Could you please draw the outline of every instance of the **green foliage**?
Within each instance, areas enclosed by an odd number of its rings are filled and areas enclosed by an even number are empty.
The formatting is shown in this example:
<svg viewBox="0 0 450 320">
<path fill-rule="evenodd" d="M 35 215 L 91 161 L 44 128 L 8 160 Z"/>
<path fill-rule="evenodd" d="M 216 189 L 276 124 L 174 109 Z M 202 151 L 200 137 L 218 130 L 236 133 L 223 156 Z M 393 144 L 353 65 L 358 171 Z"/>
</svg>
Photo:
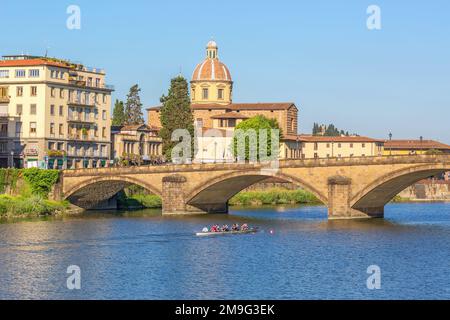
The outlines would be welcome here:
<svg viewBox="0 0 450 320">
<path fill-rule="evenodd" d="M 136 186 L 137 190 L 126 190 L 118 194 L 118 201 L 119 207 L 127 209 L 132 208 L 162 208 L 162 201 L 160 197 L 152 194 L 139 193 L 143 190 L 139 190 L 141 188 Z"/>
<path fill-rule="evenodd" d="M 270 119 L 261 115 L 256 116 L 241 122 L 236 126 L 236 130 L 240 129 L 240 131 L 244 133 L 252 132 L 248 130 L 254 130 L 256 133 L 256 137 L 257 141 L 256 144 L 252 144 L 249 136 L 247 134 L 245 137 L 245 160 L 249 160 L 250 155 L 250 151 L 252 151 L 252 154 L 256 154 L 259 161 L 260 157 L 259 150 L 260 129 L 267 129 L 266 133 L 267 137 L 267 153 L 266 153 L 268 157 L 272 156 L 272 144 L 271 129 L 279 129 L 279 140 L 283 139 L 282 138 L 282 133 L 278 123 L 275 119 Z M 239 155 L 238 150 L 238 136 L 235 130 L 235 135 L 233 138 L 233 153 L 236 157 Z M 278 150 L 277 153 L 278 156 Z"/>
<path fill-rule="evenodd" d="M 444 153 L 440 150 L 436 149 L 430 149 L 426 151 L 425 154 L 428 155 L 441 155 Z"/>
<path fill-rule="evenodd" d="M 348 136 L 350 135 L 348 131 L 340 130 L 333 124 L 329 124 L 328 126 L 324 125 L 320 126 L 317 122 L 313 124 L 312 134 L 315 136 L 319 135 L 328 136 Z M 322 131 L 322 127 L 324 127 L 324 131 Z M 356 135 L 358 134 L 354 134 L 352 135 Z"/>
<path fill-rule="evenodd" d="M 0 217 L 31 217 L 54 214 L 58 212 L 63 212 L 69 207 L 69 203 L 65 201 L 60 202 L 47 200 L 40 196 L 36 195 L 28 197 L 18 196 L 20 197 L 15 197 L 7 195 L 0 195 Z"/>
<path fill-rule="evenodd" d="M 9 168 L 7 169 L 0 169 L 0 193 L 4 193 L 6 192 L 6 188 L 9 186 L 11 190 L 15 190 L 17 185 L 17 181 L 19 177 L 20 171 L 21 170 Z"/>
<path fill-rule="evenodd" d="M 191 158 L 193 154 L 194 136 L 193 114 L 190 106 L 190 102 L 188 84 L 185 78 L 181 76 L 177 76 L 171 80 L 171 84 L 167 96 L 163 95 L 160 100 L 162 104 L 160 115 L 162 127 L 159 134 L 162 139 L 163 145 L 163 154 L 168 161 L 170 161 L 173 147 L 179 142 L 171 141 L 172 133 L 177 129 L 186 129 L 189 133 L 191 137 Z"/>
<path fill-rule="evenodd" d="M 34 195 L 37 195 L 46 198 L 54 185 L 58 182 L 59 176 L 59 170 L 44 170 L 36 168 L 30 168 L 28 169 L 23 169 L 21 170 L 24 180 L 30 185 L 31 191 Z"/>
<path fill-rule="evenodd" d="M 257 191 L 247 191 L 241 192 L 236 195 L 230 199 L 229 204 L 232 205 L 241 205 L 245 206 L 254 205 L 265 205 L 288 204 L 319 204 L 320 202 L 313 194 L 307 191 L 301 189 L 295 190 L 289 190 L 278 188 L 274 188 L 270 189 Z"/>
<path fill-rule="evenodd" d="M 119 125 L 124 125 L 126 121 L 124 104 L 123 101 L 116 99 L 113 111 L 113 114 L 112 125 L 121 126 Z"/>
<path fill-rule="evenodd" d="M 136 83 L 135 85 L 131 87 L 128 95 L 127 96 L 127 100 L 125 105 L 124 116 L 124 120 L 123 124 L 133 125 L 131 124 L 143 124 L 144 122 L 143 114 L 142 109 L 143 104 L 141 102 L 139 94 L 141 90 Z"/>
</svg>

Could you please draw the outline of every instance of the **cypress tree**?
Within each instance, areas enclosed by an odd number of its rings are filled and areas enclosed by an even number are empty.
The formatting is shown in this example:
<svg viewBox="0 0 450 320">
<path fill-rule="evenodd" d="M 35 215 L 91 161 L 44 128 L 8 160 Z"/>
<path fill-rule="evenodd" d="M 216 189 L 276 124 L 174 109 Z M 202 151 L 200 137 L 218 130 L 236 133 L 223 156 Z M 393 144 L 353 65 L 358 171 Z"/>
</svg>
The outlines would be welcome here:
<svg viewBox="0 0 450 320">
<path fill-rule="evenodd" d="M 125 116 L 124 105 L 123 101 L 116 99 L 113 111 L 113 114 L 112 125 L 116 125 L 117 126 L 122 125 L 124 124 L 126 119 Z"/>
<path fill-rule="evenodd" d="M 130 88 L 129 94 L 127 96 L 127 100 L 125 106 L 125 119 L 124 124 L 143 124 L 144 122 L 143 114 L 142 109 L 142 105 L 139 94 L 141 90 L 137 84 Z"/>
<path fill-rule="evenodd" d="M 194 134 L 193 115 L 191 110 L 188 86 L 186 79 L 180 75 L 172 79 L 170 87 L 167 96 L 163 95 L 160 100 L 162 104 L 160 115 L 161 123 L 162 127 L 159 133 L 163 143 L 162 151 L 167 160 L 171 160 L 171 153 L 173 148 L 178 142 L 171 141 L 172 132 L 177 129 L 186 129 L 190 133 L 192 146 L 191 153 L 193 157 Z"/>
</svg>

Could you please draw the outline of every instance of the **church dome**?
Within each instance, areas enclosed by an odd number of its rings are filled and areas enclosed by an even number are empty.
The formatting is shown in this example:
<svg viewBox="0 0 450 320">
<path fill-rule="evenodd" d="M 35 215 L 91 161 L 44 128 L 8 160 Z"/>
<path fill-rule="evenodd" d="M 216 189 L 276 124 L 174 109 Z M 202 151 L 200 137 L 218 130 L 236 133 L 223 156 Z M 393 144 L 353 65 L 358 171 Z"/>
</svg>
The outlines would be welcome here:
<svg viewBox="0 0 450 320">
<path fill-rule="evenodd" d="M 208 42 L 206 50 L 207 53 L 206 58 L 203 62 L 197 65 L 193 73 L 192 77 L 192 81 L 223 81 L 232 82 L 231 74 L 227 66 L 218 59 L 218 49 L 217 45 L 215 41 L 212 40 Z"/>
</svg>

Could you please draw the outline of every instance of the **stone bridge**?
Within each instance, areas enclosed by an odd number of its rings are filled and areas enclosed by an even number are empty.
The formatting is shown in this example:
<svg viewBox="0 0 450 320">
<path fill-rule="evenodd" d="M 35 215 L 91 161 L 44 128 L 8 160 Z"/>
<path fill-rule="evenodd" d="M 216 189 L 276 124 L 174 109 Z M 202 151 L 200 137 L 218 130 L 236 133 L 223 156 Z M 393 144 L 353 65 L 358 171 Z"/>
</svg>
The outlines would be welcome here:
<svg viewBox="0 0 450 320">
<path fill-rule="evenodd" d="M 278 170 L 267 169 L 261 164 L 246 164 L 240 163 L 175 165 L 84 169 L 63 171 L 60 183 L 60 190 L 63 198 L 80 207 L 91 210 L 112 197 L 125 187 L 134 184 L 141 186 L 162 197 L 162 214 L 221 213 L 228 213 L 228 200 L 238 192 L 269 177 L 275 177 L 294 184 L 311 192 L 328 207 L 329 219 L 383 217 L 385 205 L 396 195 L 407 187 L 425 178 L 450 170 L 450 155 L 415 155 L 413 156 L 399 156 L 293 160 L 280 161 Z"/>
</svg>

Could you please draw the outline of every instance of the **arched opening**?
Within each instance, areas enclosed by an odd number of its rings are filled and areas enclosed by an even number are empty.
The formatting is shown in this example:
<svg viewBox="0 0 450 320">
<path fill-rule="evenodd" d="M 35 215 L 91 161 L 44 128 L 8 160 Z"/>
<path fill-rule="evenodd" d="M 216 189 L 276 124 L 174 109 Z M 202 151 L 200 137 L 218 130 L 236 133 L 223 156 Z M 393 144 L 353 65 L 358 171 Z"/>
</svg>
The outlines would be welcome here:
<svg viewBox="0 0 450 320">
<path fill-rule="evenodd" d="M 291 184 L 302 190 L 318 203 L 327 203 L 326 196 L 322 194 L 316 189 L 299 179 L 290 176 L 279 174 L 266 174 L 259 172 L 236 172 L 219 177 L 211 181 L 205 185 L 198 186 L 192 194 L 187 195 L 186 199 L 188 199 L 187 204 L 208 213 L 224 213 L 228 211 L 228 206 L 229 200 L 242 191 L 256 184 L 259 184 L 269 180 L 281 183 Z"/>
<path fill-rule="evenodd" d="M 365 188 L 353 197 L 351 204 L 352 208 L 369 214 L 377 212 L 383 211 L 384 206 L 388 203 L 397 195 L 402 191 L 422 180 L 435 176 L 443 174 L 445 172 L 450 170 L 450 168 L 444 168 L 422 167 L 420 168 L 412 168 L 395 172 L 382 177 L 371 183 Z"/>
<path fill-rule="evenodd" d="M 149 206 L 152 202 L 154 207 L 162 206 L 160 198 L 161 192 L 152 186 L 140 180 L 127 177 L 119 177 L 94 178 L 80 184 L 65 194 L 65 199 L 74 205 L 87 210 L 92 210 L 115 209 L 121 208 L 126 209 L 133 209 L 138 208 L 138 203 L 141 202 L 142 207 L 146 207 L 144 200 Z M 128 207 L 124 206 L 128 203 Z M 135 200 L 142 200 L 140 201 L 132 201 Z M 133 197 L 137 195 L 140 197 Z"/>
</svg>

